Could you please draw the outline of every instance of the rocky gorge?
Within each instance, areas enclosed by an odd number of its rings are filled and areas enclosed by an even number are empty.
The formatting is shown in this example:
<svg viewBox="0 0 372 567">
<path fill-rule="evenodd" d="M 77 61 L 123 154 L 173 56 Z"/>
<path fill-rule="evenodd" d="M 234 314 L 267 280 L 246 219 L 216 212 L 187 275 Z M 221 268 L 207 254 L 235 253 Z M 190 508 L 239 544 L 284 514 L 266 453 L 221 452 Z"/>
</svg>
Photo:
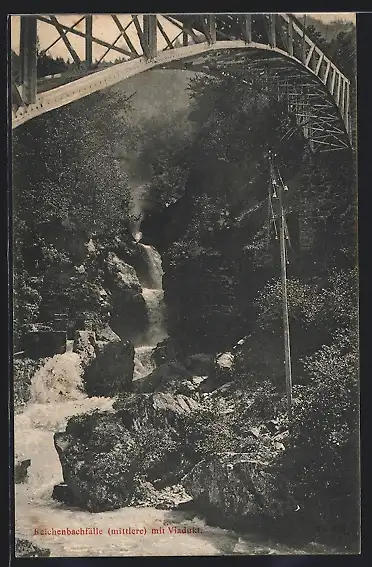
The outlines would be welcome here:
<svg viewBox="0 0 372 567">
<path fill-rule="evenodd" d="M 353 194 L 353 158 L 311 156 L 299 131 L 284 145 L 279 142 L 294 120 L 277 101 L 228 80 L 217 82 L 203 76 L 164 76 L 165 71 L 154 71 L 153 86 L 169 81 L 168 100 L 161 89 L 152 116 L 140 112 L 141 102 L 124 117 L 127 96 L 144 78 L 72 105 L 69 127 L 58 110 L 23 128 L 15 142 L 15 274 L 15 345 L 21 354 L 14 359 L 15 446 L 16 452 L 16 523 L 21 540 L 29 539 L 33 523 L 91 522 L 98 528 L 127 520 L 150 529 L 168 521 L 181 530 L 197 524 L 203 533 L 197 543 L 187 531 L 185 554 L 267 553 L 303 553 L 310 548 L 346 552 L 357 548 L 357 399 L 358 395 L 356 329 L 357 315 Z M 277 158 L 289 189 L 288 218 L 291 241 L 288 289 L 293 353 L 293 420 L 289 423 L 286 405 L 278 253 L 274 230 L 267 222 L 267 150 L 277 146 Z M 133 543 L 114 544 L 101 538 L 101 554 L 146 554 Z M 64 339 L 57 350 L 45 340 L 61 313 L 65 318 Z M 22 150 L 42 154 L 53 169 L 40 162 L 25 173 Z M 173 542 L 157 544 L 153 537 L 145 547 L 149 554 L 175 554 Z M 51 539 L 52 552 L 79 554 L 83 548 Z M 32 541 L 41 549 L 44 541 L 36 534 Z M 267 543 L 248 544 L 263 536 Z M 178 96 L 175 78 L 183 84 Z M 62 142 L 53 132 L 63 132 Z"/>
</svg>

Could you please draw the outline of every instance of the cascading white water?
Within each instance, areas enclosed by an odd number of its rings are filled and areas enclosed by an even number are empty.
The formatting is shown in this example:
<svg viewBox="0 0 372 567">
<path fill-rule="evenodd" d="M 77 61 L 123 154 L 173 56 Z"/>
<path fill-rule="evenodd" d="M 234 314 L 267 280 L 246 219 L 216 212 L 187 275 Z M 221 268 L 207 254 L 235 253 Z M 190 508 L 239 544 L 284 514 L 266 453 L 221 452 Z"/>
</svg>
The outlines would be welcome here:
<svg viewBox="0 0 372 567">
<path fill-rule="evenodd" d="M 71 352 L 66 352 L 63 354 L 58 354 L 50 358 L 46 359 L 44 364 L 33 376 L 30 389 L 31 399 L 31 403 L 50 403 L 71 400 L 79 400 L 85 398 L 84 390 L 82 380 L 82 371 L 80 359 L 78 354 Z"/>
<path fill-rule="evenodd" d="M 142 289 L 142 294 L 146 303 L 148 313 L 149 323 L 147 330 L 142 339 L 142 344 L 135 349 L 135 359 L 134 380 L 142 378 L 150 373 L 154 370 L 154 364 L 152 358 L 152 352 L 158 343 L 167 337 L 165 318 L 165 313 L 164 294 L 162 286 L 162 281 L 163 273 L 160 254 L 154 247 L 140 243 L 139 244 L 146 254 L 148 270 L 148 282 Z M 141 233 L 137 233 L 135 237 L 138 242 L 141 238 Z"/>
</svg>

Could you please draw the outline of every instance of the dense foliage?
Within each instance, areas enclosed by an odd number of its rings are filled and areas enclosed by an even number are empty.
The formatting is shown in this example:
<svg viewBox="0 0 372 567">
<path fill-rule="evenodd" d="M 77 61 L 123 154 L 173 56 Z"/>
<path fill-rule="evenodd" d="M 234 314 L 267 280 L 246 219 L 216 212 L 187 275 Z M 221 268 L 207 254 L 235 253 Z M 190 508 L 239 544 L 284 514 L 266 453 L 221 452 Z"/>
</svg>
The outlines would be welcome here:
<svg viewBox="0 0 372 567">
<path fill-rule="evenodd" d="M 105 97 L 105 105 L 101 104 L 103 95 L 95 94 L 71 105 L 67 113 L 64 109 L 58 109 L 20 127 L 13 133 L 13 191 L 14 299 L 14 310 L 16 314 L 16 336 L 24 324 L 37 320 L 40 304 L 40 293 L 46 301 L 46 294 L 55 299 L 62 295 L 60 305 L 73 313 L 90 305 L 90 311 L 94 312 L 100 309 L 100 300 L 89 292 L 100 284 L 101 276 L 97 265 L 87 266 L 80 271 L 76 271 L 85 256 L 85 243 L 93 236 L 99 239 L 111 234 L 114 225 L 116 234 L 127 231 L 131 220 L 131 208 L 126 176 L 116 158 L 117 141 L 122 133 L 123 119 L 114 115 L 125 108 L 125 100 L 113 95 Z"/>
<path fill-rule="evenodd" d="M 29 358 L 24 358 L 20 359 L 16 359 L 13 364 L 13 402 L 15 411 L 20 411 L 30 399 L 31 393 L 30 387 L 32 378 L 35 373 L 41 366 L 43 361 L 41 360 L 36 361 Z"/>
<path fill-rule="evenodd" d="M 264 156 L 268 147 L 274 146 L 288 124 L 285 113 L 270 97 L 241 88 L 232 78 L 221 80 L 199 76 L 191 84 L 194 107 L 191 117 L 199 126 L 198 133 L 188 151 L 190 172 L 185 187 L 186 196 L 192 194 L 192 199 L 184 199 L 182 214 L 188 214 L 190 222 L 180 230 L 182 215 L 177 213 L 175 240 L 164 256 L 166 269 L 164 284 L 170 315 L 171 332 L 187 352 L 203 349 L 208 352 L 229 348 L 240 336 L 250 333 L 241 354 L 241 364 L 237 377 L 245 385 L 271 383 L 280 397 L 284 394 L 283 341 L 282 313 L 278 242 L 267 228 L 267 200 L 261 208 L 259 196 L 265 196 L 267 179 Z M 294 389 L 294 421 L 282 466 L 296 496 L 302 504 L 301 523 L 321 535 L 343 533 L 356 546 L 358 527 L 358 322 L 356 191 L 355 153 L 349 151 L 311 156 L 296 137 L 293 150 L 284 143 L 278 157 L 280 170 L 289 188 L 286 204 L 291 241 L 289 251 L 288 284 Z M 332 48 L 340 68 L 352 78 L 355 70 L 353 44 L 356 29 L 351 28 L 333 38 Z M 285 404 L 276 400 L 272 408 L 272 415 L 285 420 Z M 272 389 L 266 388 L 266 398 L 274 399 Z M 239 427 L 245 422 L 239 413 Z"/>
<path fill-rule="evenodd" d="M 347 549 L 350 544 L 357 547 L 358 519 L 358 479 L 359 379 L 357 273 L 355 269 L 351 272 L 335 271 L 329 275 L 326 283 L 306 282 L 290 279 L 288 287 L 293 363 L 293 416 L 287 448 L 280 465 L 284 470 L 294 496 L 301 504 L 301 523 L 306 525 L 311 534 L 321 534 L 325 538 L 337 538 Z M 277 329 L 280 318 L 280 285 L 275 282 L 266 286 L 258 299 L 260 326 Z M 281 379 L 284 386 L 284 375 Z"/>
</svg>

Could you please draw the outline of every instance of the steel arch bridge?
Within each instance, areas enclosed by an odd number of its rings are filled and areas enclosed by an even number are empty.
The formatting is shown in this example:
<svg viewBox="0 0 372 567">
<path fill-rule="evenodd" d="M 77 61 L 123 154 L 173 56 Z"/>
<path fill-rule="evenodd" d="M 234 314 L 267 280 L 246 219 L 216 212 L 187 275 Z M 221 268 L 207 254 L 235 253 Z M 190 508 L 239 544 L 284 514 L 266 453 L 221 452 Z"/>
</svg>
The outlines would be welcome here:
<svg viewBox="0 0 372 567">
<path fill-rule="evenodd" d="M 12 129 L 37 116 L 69 104 L 92 93 L 114 85 L 130 77 L 151 69 L 187 69 L 217 75 L 231 75 L 248 84 L 253 81 L 263 89 L 269 89 L 280 100 L 284 100 L 314 151 L 330 151 L 351 148 L 350 99 L 350 81 L 336 66 L 309 35 L 304 27 L 292 14 L 179 14 L 109 15 L 119 35 L 107 42 L 94 34 L 95 15 L 75 16 L 75 24 L 65 25 L 54 15 L 36 15 L 20 16 L 20 31 L 19 44 L 20 70 L 19 77 L 11 80 Z M 52 26 L 59 36 L 45 49 L 44 53 L 61 40 L 74 63 L 74 71 L 37 80 L 37 31 L 40 24 Z M 79 57 L 70 40 L 71 35 L 84 40 L 84 58 Z M 106 49 L 99 61 L 93 62 L 93 45 Z M 117 55 L 122 61 L 110 64 L 104 63 L 108 53 Z"/>
</svg>

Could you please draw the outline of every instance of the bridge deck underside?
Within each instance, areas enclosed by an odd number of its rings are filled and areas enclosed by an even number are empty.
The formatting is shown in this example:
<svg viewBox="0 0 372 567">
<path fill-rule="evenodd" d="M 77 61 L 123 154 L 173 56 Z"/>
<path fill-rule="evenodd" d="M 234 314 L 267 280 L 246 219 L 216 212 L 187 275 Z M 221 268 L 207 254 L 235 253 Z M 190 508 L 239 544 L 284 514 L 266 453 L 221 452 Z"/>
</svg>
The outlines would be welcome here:
<svg viewBox="0 0 372 567">
<path fill-rule="evenodd" d="M 272 51 L 263 51 L 258 49 L 242 50 L 224 50 L 200 54 L 202 55 L 160 65 L 164 69 L 185 69 L 216 76 L 235 76 L 248 84 L 254 84 L 279 100 L 284 100 L 287 104 L 288 112 L 294 115 L 298 125 L 302 127 L 304 135 L 309 141 L 314 151 L 327 151 L 344 149 L 350 147 L 348 135 L 340 112 L 319 78 L 293 60 L 282 56 Z"/>
<path fill-rule="evenodd" d="M 140 58 L 136 60 L 88 72 L 67 74 L 49 79 L 42 79 L 38 85 L 39 97 L 35 105 L 15 109 L 13 116 L 13 128 L 33 117 L 77 100 L 94 92 L 116 84 L 138 73 L 153 69 L 183 69 L 217 76 L 234 75 L 240 80 L 249 83 L 254 81 L 255 85 L 265 90 L 272 96 L 287 103 L 288 112 L 293 114 L 314 151 L 329 151 L 350 148 L 350 141 L 340 109 L 324 83 L 318 76 L 295 59 L 287 56 L 277 50 L 244 45 L 240 40 L 233 48 L 230 41 L 224 45 L 206 46 L 194 46 L 171 50 L 161 54 L 153 61 L 147 62 Z"/>
</svg>

